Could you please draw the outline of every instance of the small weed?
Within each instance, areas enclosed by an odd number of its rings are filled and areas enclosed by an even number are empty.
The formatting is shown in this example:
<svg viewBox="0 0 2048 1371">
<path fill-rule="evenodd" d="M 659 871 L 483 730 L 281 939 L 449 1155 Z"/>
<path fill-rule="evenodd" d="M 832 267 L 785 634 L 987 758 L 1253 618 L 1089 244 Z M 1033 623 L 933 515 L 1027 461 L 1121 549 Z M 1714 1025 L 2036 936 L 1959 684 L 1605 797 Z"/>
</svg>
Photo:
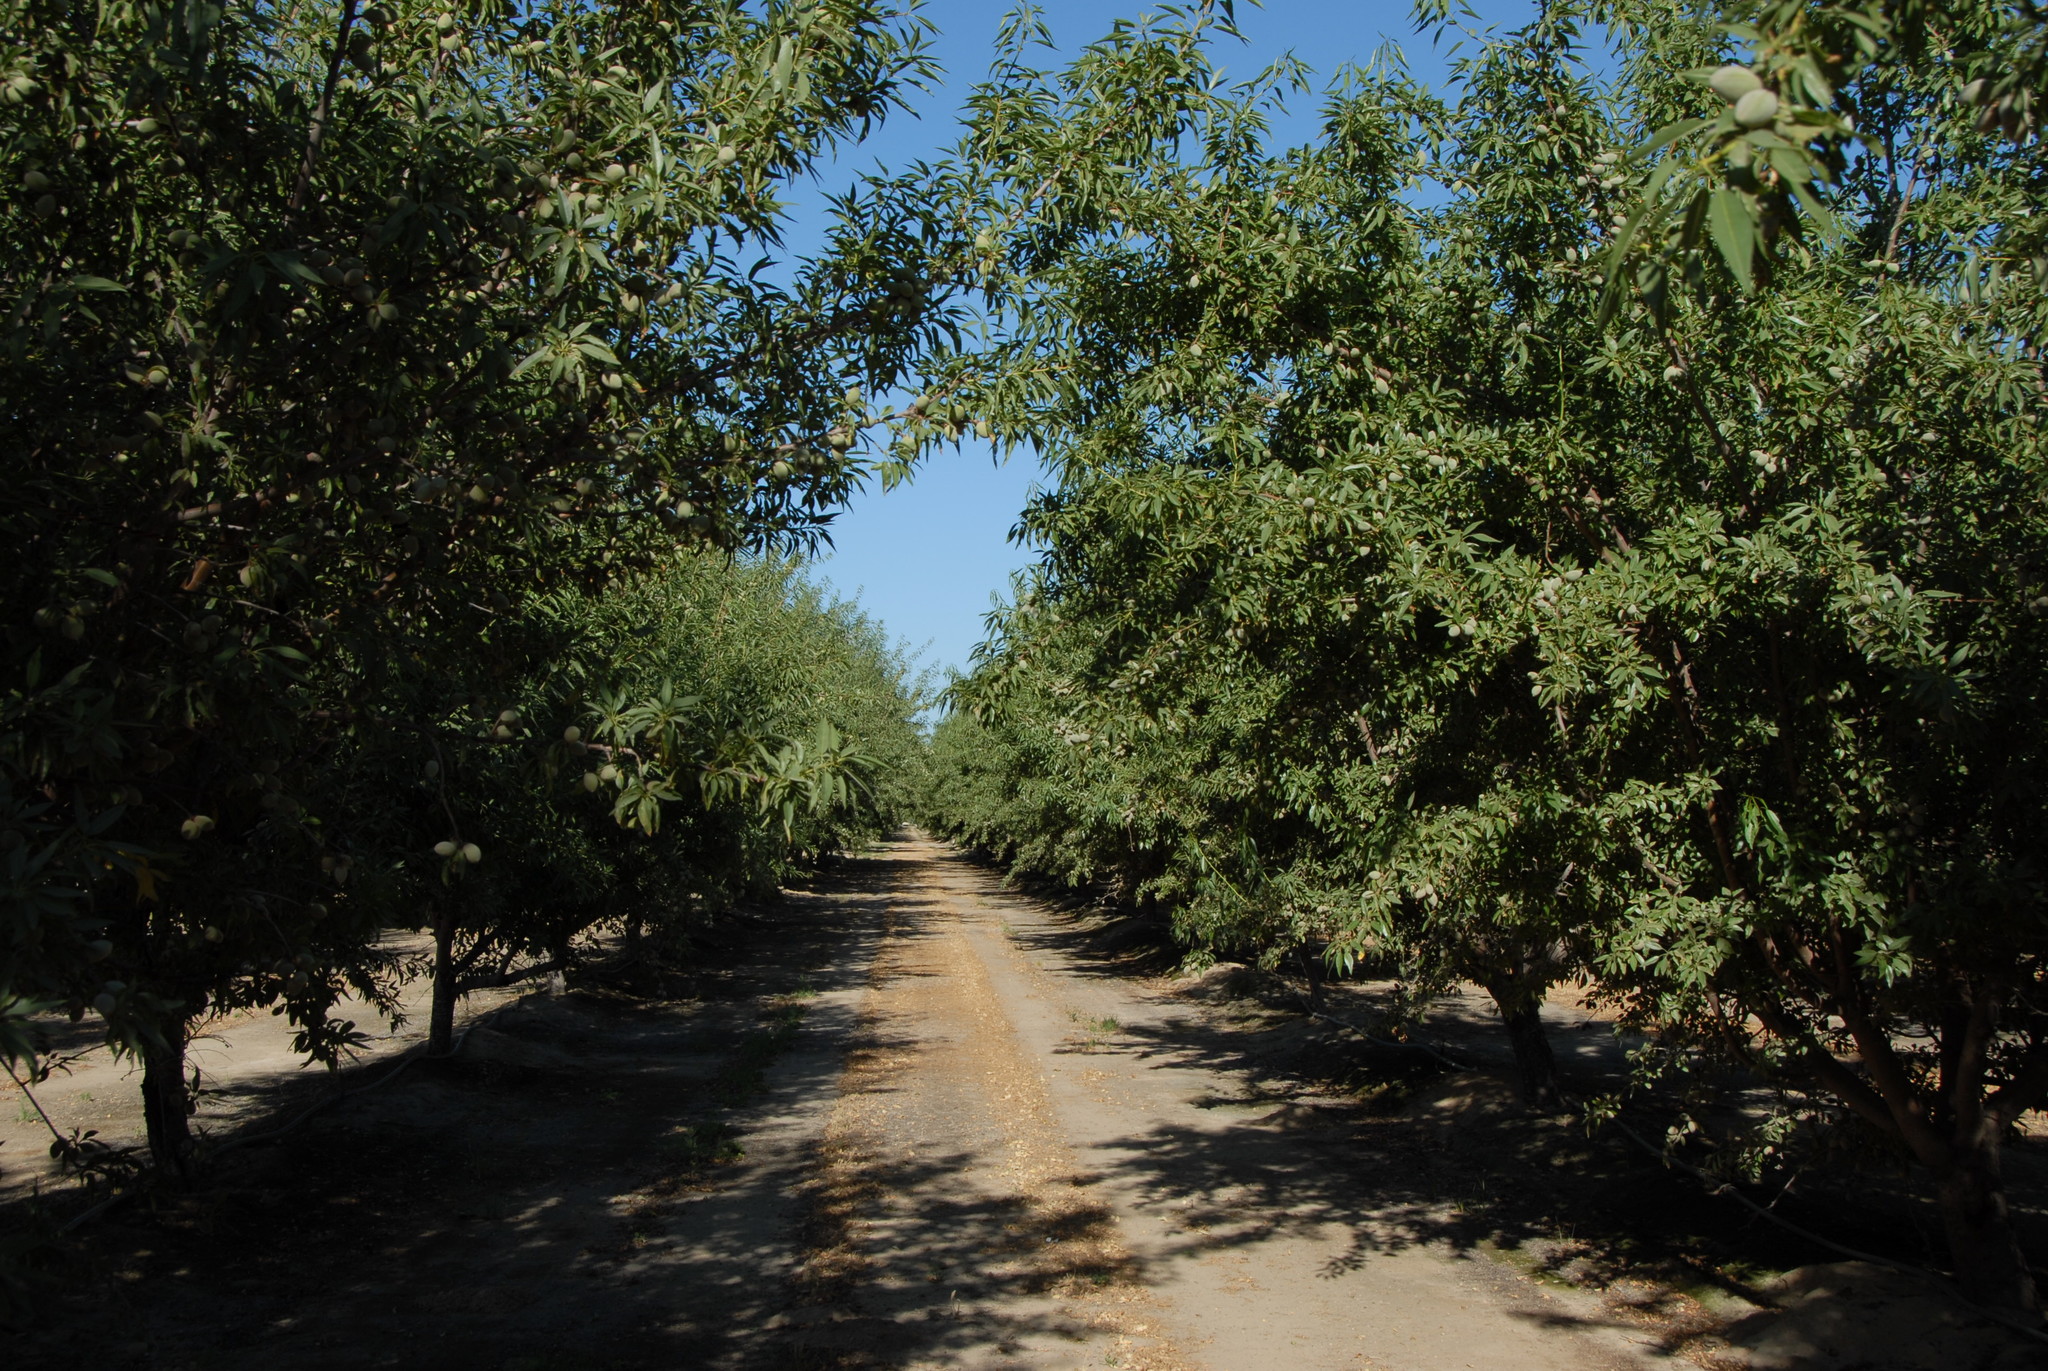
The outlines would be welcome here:
<svg viewBox="0 0 2048 1371">
<path fill-rule="evenodd" d="M 1103 1045 L 1103 1037 L 1120 1031 L 1120 1022 L 1113 1017 L 1093 1017 L 1069 1010 L 1069 1019 L 1080 1026 L 1085 1032 L 1085 1040 L 1082 1045 L 1083 1050 L 1092 1052 Z"/>
<path fill-rule="evenodd" d="M 718 1120 L 688 1124 L 662 1140 L 661 1149 L 664 1167 L 694 1174 L 714 1166 L 735 1163 L 744 1157 L 744 1149 L 738 1140 L 739 1130 L 732 1125 Z"/>
<path fill-rule="evenodd" d="M 712 1080 L 710 1090 L 713 1099 L 723 1106 L 734 1109 L 749 1103 L 766 1088 L 767 1067 L 791 1046 L 800 1028 L 804 1013 L 802 1005 L 785 1001 L 780 1004 L 764 1030 L 751 1034 L 741 1042 L 733 1057 Z"/>
<path fill-rule="evenodd" d="M 798 987 L 789 997 L 794 1000 L 807 1000 L 817 997 L 818 991 L 807 977 L 800 980 Z"/>
</svg>

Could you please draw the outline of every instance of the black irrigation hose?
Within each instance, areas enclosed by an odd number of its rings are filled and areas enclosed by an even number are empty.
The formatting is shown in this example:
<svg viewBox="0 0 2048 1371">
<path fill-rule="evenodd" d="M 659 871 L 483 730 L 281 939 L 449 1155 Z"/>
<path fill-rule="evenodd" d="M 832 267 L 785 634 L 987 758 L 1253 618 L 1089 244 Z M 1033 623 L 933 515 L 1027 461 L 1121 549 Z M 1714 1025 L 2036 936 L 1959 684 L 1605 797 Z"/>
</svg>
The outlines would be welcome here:
<svg viewBox="0 0 2048 1371">
<path fill-rule="evenodd" d="M 407 1049 L 394 1067 L 376 1080 L 364 1085 L 329 1095 L 315 1102 L 282 1126 L 261 1133 L 237 1136 L 224 1142 L 214 1149 L 212 1155 L 217 1156 L 246 1145 L 273 1140 L 292 1132 L 318 1112 L 342 1100 L 366 1093 L 395 1079 L 415 1062 L 424 1058 L 425 1043 Z M 88 1208 L 64 1223 L 57 1230 L 60 1235 L 67 1234 L 105 1212 L 135 1197 L 140 1192 L 126 1189 Z M 457 1034 L 447 1054 L 436 1060 L 449 1060 L 457 1054 L 471 1031 L 499 1011 L 494 1009 L 476 1017 Z"/>
<path fill-rule="evenodd" d="M 104 1212 L 132 1198 L 135 1192 L 131 1191 L 122 1191 L 88 1208 L 64 1223 L 56 1230 L 59 1235 L 67 1234 Z"/>
<path fill-rule="evenodd" d="M 1973 1314 L 1996 1322 L 2037 1342 L 2048 1344 L 2048 1332 L 1970 1300 L 1938 1271 L 1856 1249 L 1827 1238 L 1786 1219 L 1742 1193 L 1738 1188 L 1654 1146 L 1618 1119 L 1610 1121 L 1625 1137 L 1665 1164 L 1685 1172 L 1709 1187 L 1711 1195 L 1731 1197 L 1764 1219 L 1801 1238 L 1850 1259 L 1890 1269 L 1927 1280 Z"/>
<path fill-rule="evenodd" d="M 406 1050 L 400 1062 L 389 1072 L 368 1084 L 327 1096 L 315 1102 L 287 1123 L 275 1129 L 260 1133 L 233 1137 L 215 1148 L 213 1155 L 217 1156 L 240 1147 L 281 1137 L 294 1130 L 316 1113 L 344 1099 L 366 1093 L 387 1083 L 401 1074 L 415 1062 L 425 1058 L 424 1043 Z M 469 1033 L 486 1018 L 497 1012 L 493 1010 L 472 1020 L 455 1037 L 447 1054 L 437 1060 L 450 1060 L 459 1052 Z"/>
<path fill-rule="evenodd" d="M 2038 1342 L 2048 1344 L 2048 1332 L 1968 1300 L 1942 1273 L 1849 1247 L 1787 1220 L 1743 1194 L 1738 1188 L 1654 1146 L 1618 1119 L 1608 1121 L 1636 1145 L 1666 1165 L 1685 1172 L 1709 1187 L 1711 1195 L 1731 1197 L 1766 1220 L 1801 1238 L 1850 1259 L 1876 1265 L 1927 1280 L 1973 1314 L 1983 1317 Z M 1428 1044 L 1400 1042 L 1377 1037 L 1359 1026 L 1310 1008 L 1305 1010 L 1308 1016 L 1343 1028 L 1377 1045 L 1423 1051 L 1454 1069 L 1470 1069 L 1469 1065 L 1456 1060 Z"/>
<path fill-rule="evenodd" d="M 1357 1025 L 1312 1009 L 1303 1012 L 1309 1017 L 1341 1027 L 1370 1042 L 1383 1047 L 1424 1052 L 1453 1069 L 1460 1070 L 1472 1069 L 1469 1064 L 1456 1060 L 1434 1046 L 1420 1042 L 1405 1042 L 1378 1037 Z"/>
</svg>

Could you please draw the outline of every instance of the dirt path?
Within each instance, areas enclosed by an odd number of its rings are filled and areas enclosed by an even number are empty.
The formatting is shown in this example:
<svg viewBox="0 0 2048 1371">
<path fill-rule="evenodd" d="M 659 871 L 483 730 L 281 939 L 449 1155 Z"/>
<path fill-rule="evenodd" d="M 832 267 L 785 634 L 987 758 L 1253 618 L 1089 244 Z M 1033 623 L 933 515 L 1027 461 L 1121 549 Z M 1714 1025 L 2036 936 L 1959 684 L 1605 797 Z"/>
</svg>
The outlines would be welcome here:
<svg viewBox="0 0 2048 1371">
<path fill-rule="evenodd" d="M 19 1340 L 30 1359 L 160 1371 L 195 1371 L 249 1358 L 304 1371 L 380 1368 L 582 1371 L 598 1368 L 1123 1368 L 1608 1371 L 1677 1364 L 1770 1371 L 2034 1367 L 2033 1348 L 2009 1348 L 1925 1292 L 1855 1265 L 1802 1267 L 1780 1296 L 1698 1260 L 1702 1238 L 1733 1222 L 1715 1201 L 1567 1120 L 1526 1121 L 1486 1076 L 1435 1078 L 1399 1108 L 1367 1108 L 1354 1088 L 1315 1084 L 1336 1043 L 1317 1025 L 1243 1001 L 1214 1004 L 1092 952 L 1081 925 L 936 843 L 908 837 L 841 864 L 808 890 L 720 924 L 676 976 L 641 985 L 589 977 L 568 994 L 530 993 L 497 1007 L 452 1060 L 418 1062 L 398 1076 L 387 1056 L 330 1079 L 281 1066 L 265 1033 L 224 1033 L 213 1069 L 246 1128 L 267 1129 L 322 1091 L 340 1092 L 301 1129 L 219 1159 L 200 1186 L 117 1208 L 50 1268 L 51 1317 Z M 1761 1274 L 1791 1268 L 1744 1229 L 1727 1250 Z M 0 1199 L 0 1231 L 31 1211 Z M 1856 1348 L 1913 1348 L 1889 1361 Z"/>
<path fill-rule="evenodd" d="M 1409 1242 L 1401 1224 L 1376 1225 L 1291 1108 L 1265 1118 L 1231 1107 L 1244 1083 L 1187 1052 L 1160 1048 L 1189 1006 L 1074 963 L 1043 906 L 1001 892 L 987 875 L 930 841 L 904 841 L 890 853 L 902 873 L 866 994 L 858 1047 L 844 1075 L 811 1184 L 803 1307 L 784 1320 L 809 1364 L 1026 1367 L 1387 1368 L 1591 1368 L 1633 1365 L 1634 1343 L 1491 1259 Z"/>
</svg>

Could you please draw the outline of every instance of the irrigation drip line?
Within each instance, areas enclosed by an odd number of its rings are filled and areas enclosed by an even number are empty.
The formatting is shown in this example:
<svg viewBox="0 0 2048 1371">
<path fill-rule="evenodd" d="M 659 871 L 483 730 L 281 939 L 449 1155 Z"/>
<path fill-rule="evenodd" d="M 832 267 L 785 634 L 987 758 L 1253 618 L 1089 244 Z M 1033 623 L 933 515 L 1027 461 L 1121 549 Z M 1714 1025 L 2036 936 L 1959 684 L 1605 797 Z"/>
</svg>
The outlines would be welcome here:
<svg viewBox="0 0 2048 1371">
<path fill-rule="evenodd" d="M 1307 1009 L 1306 1013 L 1309 1017 L 1341 1027 L 1370 1042 L 1383 1047 L 1424 1052 L 1453 1069 L 1462 1070 L 1472 1069 L 1470 1064 L 1456 1060 L 1435 1046 L 1422 1042 L 1407 1042 L 1379 1037 L 1360 1026 L 1313 1009 Z"/>
<path fill-rule="evenodd" d="M 424 1059 L 426 1044 L 422 1043 L 407 1050 L 402 1059 L 386 1074 L 365 1085 L 330 1095 L 316 1101 L 291 1120 L 278 1128 L 255 1134 L 239 1135 L 224 1142 L 213 1150 L 215 1156 L 255 1143 L 269 1141 L 290 1133 L 315 1114 L 343 1099 L 367 1093 L 393 1080 L 417 1061 Z M 469 1033 L 486 1015 L 480 1015 L 465 1026 L 455 1038 L 448 1053 L 438 1060 L 449 1060 L 457 1054 Z"/>
<path fill-rule="evenodd" d="M 331 1094 L 316 1101 L 282 1126 L 261 1133 L 232 1137 L 214 1149 L 212 1155 L 217 1156 L 247 1145 L 274 1140 L 297 1129 L 315 1114 L 343 1100 L 364 1094 L 390 1082 L 425 1056 L 425 1042 L 406 1049 L 397 1065 L 377 1079 L 361 1086 Z M 140 1191 L 131 1188 L 117 1193 L 77 1214 L 58 1228 L 59 1235 L 67 1234 L 107 1211 L 135 1197 Z M 472 1019 L 456 1036 L 448 1053 L 435 1060 L 448 1060 L 457 1055 L 472 1030 L 501 1011 L 502 1006 Z"/>
<path fill-rule="evenodd" d="M 1640 1148 L 1669 1166 L 1687 1173 L 1710 1188 L 1711 1195 L 1731 1197 L 1761 1217 L 1795 1235 L 1852 1260 L 1880 1266 L 1926 1280 L 1972 1313 L 2000 1324 L 2035 1341 L 2048 1344 L 2048 1332 L 1969 1300 L 1945 1275 L 1931 1269 L 1856 1249 L 1825 1237 L 1788 1220 L 1748 1197 L 1730 1182 L 1721 1180 L 1653 1145 L 1618 1119 L 1611 1119 L 1613 1126 Z"/>
</svg>

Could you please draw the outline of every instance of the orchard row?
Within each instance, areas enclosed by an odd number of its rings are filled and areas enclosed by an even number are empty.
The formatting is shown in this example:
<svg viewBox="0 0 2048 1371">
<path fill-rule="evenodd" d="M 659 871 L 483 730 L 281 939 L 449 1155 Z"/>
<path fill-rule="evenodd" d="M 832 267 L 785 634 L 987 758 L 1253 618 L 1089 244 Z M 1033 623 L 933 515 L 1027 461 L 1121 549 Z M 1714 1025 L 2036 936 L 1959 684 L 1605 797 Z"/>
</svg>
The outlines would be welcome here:
<svg viewBox="0 0 2048 1371">
<path fill-rule="evenodd" d="M 1348 74 L 1308 145 L 1274 147 L 1259 103 L 1288 78 L 1225 94 L 1195 36 L 1127 34 L 1027 100 L 987 101 L 974 146 L 993 149 L 984 193 L 1027 223 L 1001 345 L 974 359 L 1006 431 L 1044 443 L 1058 478 L 1023 521 L 1043 555 L 1003 612 L 934 743 L 933 826 L 1030 872 L 1104 885 L 1164 912 L 1197 951 L 1392 979 L 1412 1014 L 1460 980 L 1496 1000 L 1532 1103 L 1555 1108 L 1562 1090 L 1537 1010 L 1553 986 L 1577 984 L 1645 1038 L 1633 1085 L 1690 1082 L 1674 1133 L 1695 1162 L 1735 1178 L 1790 1174 L 1831 1155 L 1918 1163 L 1939 1199 L 1957 1275 L 1980 1300 L 2032 1310 L 2034 1283 L 2009 1223 L 2000 1160 L 2020 1117 L 2048 1094 L 2048 808 L 2048 436 L 2043 433 L 2043 160 L 2029 120 L 2042 75 L 2040 25 L 1995 4 L 1745 7 L 1761 27 L 1741 42 L 1677 4 L 1552 5 L 1520 32 L 1466 47 L 1449 93 L 1420 88 L 1387 56 Z M 1716 1081 L 1777 1084 L 1780 1109 L 1740 1116 Z"/>
</svg>

